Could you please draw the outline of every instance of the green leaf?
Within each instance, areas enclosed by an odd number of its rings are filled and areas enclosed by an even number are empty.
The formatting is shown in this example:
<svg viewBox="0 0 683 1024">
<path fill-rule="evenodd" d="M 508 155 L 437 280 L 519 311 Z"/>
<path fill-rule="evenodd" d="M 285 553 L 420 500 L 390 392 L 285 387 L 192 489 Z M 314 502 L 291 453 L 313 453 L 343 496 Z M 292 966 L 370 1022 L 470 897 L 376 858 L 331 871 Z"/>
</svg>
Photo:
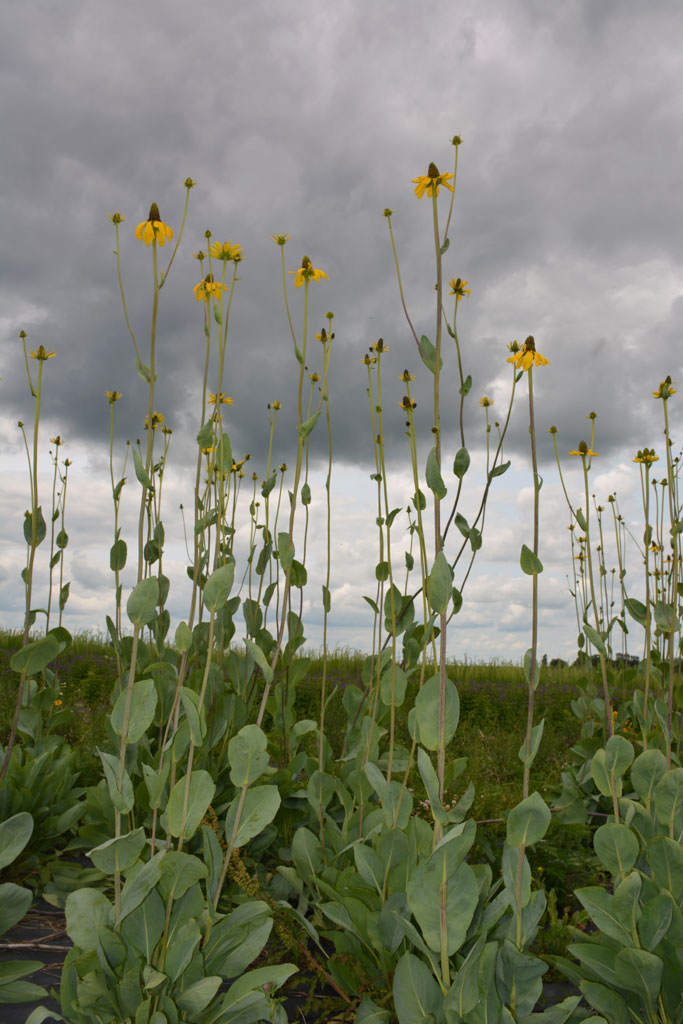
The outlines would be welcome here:
<svg viewBox="0 0 683 1024">
<path fill-rule="evenodd" d="M 277 476 L 277 471 L 274 471 L 270 477 L 262 483 L 261 493 L 264 498 L 268 496 L 272 491 L 275 485 Z"/>
<path fill-rule="evenodd" d="M 683 768 L 679 767 L 666 773 L 657 783 L 654 794 L 654 804 L 656 817 L 659 822 L 671 830 L 671 834 L 680 835 L 681 829 L 677 821 L 683 814 Z"/>
<path fill-rule="evenodd" d="M 145 679 L 134 683 L 132 693 L 126 743 L 137 743 L 143 736 L 154 719 L 157 703 L 157 695 L 153 679 Z M 113 729 L 120 738 L 123 733 L 125 709 L 128 698 L 128 688 L 121 692 L 111 713 L 110 720 Z"/>
<path fill-rule="evenodd" d="M 439 714 L 441 687 L 439 674 L 434 674 L 423 686 L 415 700 L 415 717 L 419 742 L 429 750 L 436 751 L 439 746 Z M 457 689 L 450 679 L 445 679 L 445 711 L 444 740 L 446 744 L 450 743 L 456 731 L 459 719 L 460 707 L 459 697 Z"/>
<path fill-rule="evenodd" d="M 630 946 L 632 942 L 631 923 L 628 913 L 615 898 L 598 886 L 575 889 L 576 896 L 595 924 L 604 934 L 615 940 L 621 945 Z"/>
<path fill-rule="evenodd" d="M 132 446 L 131 445 L 136 476 L 138 480 L 145 488 L 152 489 L 152 482 L 143 464 L 139 453 L 136 446 Z"/>
<path fill-rule="evenodd" d="M 436 369 L 436 349 L 429 339 L 424 335 L 422 335 L 418 345 L 418 350 L 423 363 L 433 375 Z M 440 357 L 439 366 L 439 371 L 443 366 L 443 361 Z"/>
<path fill-rule="evenodd" d="M 154 616 L 158 599 L 158 582 L 156 577 L 150 577 L 139 582 L 132 591 L 128 599 L 126 608 L 128 616 L 135 626 L 146 626 Z"/>
<path fill-rule="evenodd" d="M 25 847 L 29 840 L 33 831 L 34 823 L 30 813 L 23 811 L 0 823 L 0 870 L 12 863 Z"/>
<path fill-rule="evenodd" d="M 217 471 L 223 473 L 228 473 L 232 471 L 233 461 L 233 456 L 231 443 L 228 435 L 225 431 L 221 431 L 215 447 L 215 466 Z"/>
<path fill-rule="evenodd" d="M 222 983 L 222 978 L 218 976 L 206 976 L 192 984 L 176 997 L 177 1005 L 180 1010 L 189 1014 L 199 1014 L 207 1007 L 216 994 Z"/>
<path fill-rule="evenodd" d="M 393 982 L 393 999 L 399 1024 L 424 1024 L 437 1014 L 442 1002 L 439 988 L 426 964 L 407 951 L 400 959 L 396 967 Z"/>
<path fill-rule="evenodd" d="M 627 611 L 639 624 L 645 626 L 647 619 L 647 607 L 638 600 L 631 598 L 626 598 L 624 603 Z"/>
<path fill-rule="evenodd" d="M 248 651 L 254 661 L 261 670 L 267 683 L 272 683 L 273 671 L 264 654 L 260 647 L 250 639 L 246 637 L 244 641 Z"/>
<path fill-rule="evenodd" d="M 472 385 L 472 378 L 469 374 L 464 381 L 459 389 L 459 393 L 464 397 L 470 392 Z"/>
<path fill-rule="evenodd" d="M 31 890 L 19 886 L 13 883 L 5 883 L 0 885 L 0 935 L 4 934 L 24 917 L 33 900 L 33 895 Z"/>
<path fill-rule="evenodd" d="M 191 773 L 189 785 L 189 796 L 187 804 L 187 817 L 183 826 L 183 811 L 187 782 L 187 775 L 179 780 L 174 786 L 169 796 L 167 808 L 168 820 L 168 832 L 175 837 L 179 837 L 182 829 L 183 838 L 188 839 L 192 836 L 199 826 L 213 798 L 215 791 L 215 784 L 210 774 L 203 770 L 196 770 Z"/>
<path fill-rule="evenodd" d="M 129 874 L 121 893 L 120 911 L 118 924 L 139 907 L 158 883 L 161 873 L 161 862 L 166 855 L 165 850 L 156 854 L 148 861 L 141 866 L 137 865 Z"/>
<path fill-rule="evenodd" d="M 63 611 L 65 607 L 68 600 L 70 589 L 70 582 L 68 582 L 62 586 L 60 590 L 58 604 L 60 611 Z"/>
<path fill-rule="evenodd" d="M 445 613 L 451 594 L 453 582 L 453 571 L 442 550 L 436 555 L 428 581 L 428 598 L 431 609 L 438 614 Z"/>
<path fill-rule="evenodd" d="M 41 506 L 38 507 L 34 513 L 26 512 L 24 517 L 23 530 L 26 543 L 30 546 L 34 546 L 33 539 L 33 530 L 34 516 L 35 514 L 36 532 L 35 546 L 37 547 L 45 538 L 46 534 L 46 524 L 43 515 Z"/>
<path fill-rule="evenodd" d="M 110 569 L 113 571 L 120 571 L 125 567 L 127 558 L 127 547 L 126 543 L 123 539 L 119 538 L 112 546 L 110 550 Z"/>
<path fill-rule="evenodd" d="M 206 724 L 204 710 L 200 706 L 200 695 L 195 691 L 185 687 L 180 687 L 180 698 L 187 721 L 191 741 L 197 746 L 201 745 L 206 735 Z"/>
<path fill-rule="evenodd" d="M 53 635 L 49 633 L 45 636 L 25 645 L 10 658 L 10 666 L 13 671 L 20 672 L 25 671 L 27 676 L 31 677 L 43 671 L 47 667 L 48 663 L 58 656 L 65 648 L 66 644 L 61 642 Z"/>
<path fill-rule="evenodd" d="M 673 895 L 675 899 L 680 900 L 680 895 L 683 891 L 683 846 L 669 837 L 658 835 L 649 840 L 646 849 L 646 856 L 651 869 L 653 879 L 662 889 L 666 889 Z"/>
<path fill-rule="evenodd" d="M 581 509 L 577 507 L 575 513 L 578 524 L 581 530 L 585 532 L 587 529 L 586 521 Z"/>
<path fill-rule="evenodd" d="M 624 877 L 631 871 L 635 864 L 639 853 L 639 843 L 633 832 L 626 825 L 609 822 L 602 825 L 596 830 L 593 840 L 595 851 L 601 862 L 612 874 Z"/>
<path fill-rule="evenodd" d="M 229 596 L 234 580 L 235 564 L 233 560 L 216 569 L 208 578 L 203 590 L 204 603 L 209 612 L 216 612 L 225 604 Z"/>
<path fill-rule="evenodd" d="M 654 1003 L 657 999 L 660 989 L 664 964 L 659 956 L 641 949 L 633 948 L 626 948 L 618 951 L 615 960 L 615 966 L 618 978 L 622 987 L 634 993 L 647 1002 Z"/>
<path fill-rule="evenodd" d="M 122 836 L 113 838 L 90 850 L 87 854 L 98 869 L 107 875 L 113 875 L 117 867 L 122 871 L 127 871 L 139 858 L 146 844 L 145 829 L 141 827 Z"/>
<path fill-rule="evenodd" d="M 368 995 L 364 996 L 359 1005 L 354 1020 L 354 1024 L 391 1024 L 391 1013 L 377 1006 Z"/>
<path fill-rule="evenodd" d="M 118 781 L 119 757 L 98 750 L 102 763 L 110 798 L 116 810 L 126 814 L 131 811 L 134 805 L 134 794 L 131 780 L 128 772 L 124 770 L 122 777 L 121 786 L 119 790 Z"/>
<path fill-rule="evenodd" d="M 300 439 L 303 440 L 308 437 L 314 428 L 321 414 L 321 410 L 318 410 L 298 427 L 297 432 Z"/>
<path fill-rule="evenodd" d="M 307 481 L 303 485 L 301 489 L 301 501 L 303 506 L 306 506 L 310 505 L 312 496 L 310 486 Z"/>
<path fill-rule="evenodd" d="M 239 822 L 235 831 L 237 813 L 240 797 L 235 797 L 231 804 L 226 817 L 225 830 L 226 838 L 230 843 L 234 830 L 233 848 L 239 848 L 261 833 L 274 818 L 280 806 L 281 798 L 277 786 L 257 786 L 247 790 Z"/>
<path fill-rule="evenodd" d="M 522 571 L 527 575 L 537 575 L 543 571 L 543 566 L 539 558 L 523 543 L 521 550 L 520 563 Z"/>
<path fill-rule="evenodd" d="M 506 461 L 506 462 L 499 464 L 492 469 L 489 475 L 491 479 L 503 475 L 509 468 L 511 464 L 510 460 Z"/>
<path fill-rule="evenodd" d="M 206 448 L 212 445 L 214 433 L 214 425 L 211 419 L 204 423 L 196 437 L 199 448 Z"/>
<path fill-rule="evenodd" d="M 420 862 L 414 870 L 407 887 L 408 904 L 420 927 L 427 945 L 437 953 L 441 948 L 441 915 L 444 908 L 446 917 L 445 937 L 449 956 L 454 955 L 464 941 L 478 903 L 478 887 L 475 874 L 469 864 L 463 863 L 451 874 L 447 876 L 447 858 L 436 851 L 429 860 Z M 442 894 L 445 901 L 443 909 L 441 904 Z"/>
<path fill-rule="evenodd" d="M 168 850 L 160 865 L 160 871 L 159 892 L 162 898 L 167 904 L 169 900 L 180 900 L 193 885 L 207 877 L 208 869 L 205 863 L 197 857 L 181 851 Z"/>
<path fill-rule="evenodd" d="M 655 603 L 654 612 L 654 618 L 657 625 L 662 632 L 670 633 L 679 629 L 680 624 L 671 605 L 659 600 Z"/>
<path fill-rule="evenodd" d="M 427 484 L 438 499 L 442 499 L 447 495 L 447 490 L 442 477 L 436 454 L 436 447 L 433 447 L 428 454 L 426 466 L 426 478 Z"/>
<path fill-rule="evenodd" d="M 192 642 L 192 632 L 185 621 L 181 621 L 178 626 L 175 633 L 175 643 L 177 651 L 181 654 L 186 652 L 190 649 Z"/>
<path fill-rule="evenodd" d="M 639 755 L 634 761 L 631 768 L 631 782 L 639 798 L 649 810 L 656 785 L 667 771 L 666 758 L 662 752 L 654 748 L 650 748 Z"/>
<path fill-rule="evenodd" d="M 287 532 L 280 532 L 278 535 L 278 552 L 281 564 L 285 572 L 291 569 L 292 562 L 294 558 L 295 551 L 295 547 Z"/>
<path fill-rule="evenodd" d="M 596 650 L 604 656 L 607 655 L 605 644 L 603 639 L 599 632 L 587 623 L 584 623 L 583 627 L 583 631 L 590 643 L 592 643 Z"/>
<path fill-rule="evenodd" d="M 101 928 L 110 927 L 114 921 L 114 910 L 108 899 L 99 889 L 82 888 L 68 894 L 65 906 L 66 930 L 73 943 L 84 952 L 96 952 L 98 945 L 98 935 Z"/>
<path fill-rule="evenodd" d="M 512 847 L 530 846 L 542 839 L 546 832 L 549 824 L 551 815 L 548 807 L 538 792 L 534 792 L 510 811 L 507 820 L 507 841 Z"/>
<path fill-rule="evenodd" d="M 463 447 L 458 450 L 455 457 L 453 469 L 454 474 L 458 479 L 462 479 L 470 466 L 470 457 L 466 448 Z"/>
<path fill-rule="evenodd" d="M 538 751 L 542 737 L 544 728 L 544 718 L 537 725 L 532 728 L 530 740 L 530 748 L 528 760 L 529 764 L 533 763 Z M 524 764 L 527 762 L 526 747 L 526 743 L 522 743 L 518 753 L 519 760 Z"/>
<path fill-rule="evenodd" d="M 55 539 L 56 546 L 61 550 L 65 549 L 67 547 L 69 539 L 68 535 L 65 530 L 60 530 L 57 535 Z"/>
<path fill-rule="evenodd" d="M 267 737 L 258 725 L 248 724 L 241 728 L 237 735 L 232 737 L 228 745 L 228 758 L 231 768 L 230 777 L 233 784 L 238 788 L 250 784 L 260 778 L 269 764 L 269 756 L 267 752 Z"/>
<path fill-rule="evenodd" d="M 323 608 L 326 613 L 330 614 L 331 605 L 331 601 L 330 590 L 324 583 L 322 586 L 322 594 Z"/>
<path fill-rule="evenodd" d="M 608 740 L 605 747 L 605 766 L 607 771 L 617 779 L 621 778 L 625 773 L 632 763 L 634 758 L 634 750 L 632 744 L 622 736 L 617 735 L 613 735 Z"/>
</svg>

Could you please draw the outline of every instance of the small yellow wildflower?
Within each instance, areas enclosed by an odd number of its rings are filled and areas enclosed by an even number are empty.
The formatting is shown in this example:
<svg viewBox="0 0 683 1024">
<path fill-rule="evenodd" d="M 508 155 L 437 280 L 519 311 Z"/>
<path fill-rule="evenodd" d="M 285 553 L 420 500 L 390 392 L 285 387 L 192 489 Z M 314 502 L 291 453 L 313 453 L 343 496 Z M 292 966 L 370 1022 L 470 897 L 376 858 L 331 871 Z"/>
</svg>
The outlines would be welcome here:
<svg viewBox="0 0 683 1024">
<path fill-rule="evenodd" d="M 494 404 L 494 400 L 487 397 L 488 396 L 483 396 L 479 401 L 480 406 L 486 408 L 491 406 Z"/>
<path fill-rule="evenodd" d="M 507 362 L 513 363 L 516 369 L 521 369 L 527 372 L 533 365 L 537 366 L 548 365 L 549 361 L 535 350 L 535 344 L 533 336 L 529 336 L 520 349 L 507 358 Z"/>
<path fill-rule="evenodd" d="M 107 391 L 106 395 L 109 401 L 109 404 L 112 405 L 116 403 L 123 395 L 117 391 Z"/>
<path fill-rule="evenodd" d="M 203 447 L 201 450 L 203 454 L 208 455 L 213 452 L 215 451 L 215 446 L 206 446 L 208 447 Z"/>
<path fill-rule="evenodd" d="M 568 453 L 571 456 L 578 456 L 582 457 L 586 456 L 597 457 L 597 453 L 590 449 L 588 447 L 585 441 L 581 441 L 578 446 L 578 450 L 573 450 Z"/>
<path fill-rule="evenodd" d="M 374 356 L 370 356 L 369 354 L 365 354 L 361 361 L 363 365 L 369 366 L 373 365 L 377 362 L 377 358 Z"/>
<path fill-rule="evenodd" d="M 415 376 L 410 373 L 408 369 L 405 369 L 398 379 L 403 382 L 413 382 L 416 380 Z"/>
<path fill-rule="evenodd" d="M 220 300 L 222 292 L 225 287 L 222 283 L 213 280 L 213 275 L 209 274 L 193 288 L 197 301 L 203 301 L 208 302 L 211 295 Z"/>
<path fill-rule="evenodd" d="M 210 246 L 210 252 L 213 257 L 222 261 L 238 263 L 244 258 L 241 245 L 237 243 L 232 243 L 231 239 L 226 243 L 219 243 L 217 242 Z"/>
<path fill-rule="evenodd" d="M 34 351 L 29 352 L 31 357 L 40 361 L 44 361 L 56 356 L 55 351 L 47 352 L 43 345 L 41 345 Z"/>
<path fill-rule="evenodd" d="M 672 380 L 669 374 L 666 379 L 660 383 L 659 389 L 652 393 L 654 398 L 658 399 L 659 398 L 666 400 L 678 391 L 672 385 Z"/>
<path fill-rule="evenodd" d="M 289 271 L 290 274 L 296 274 L 295 281 L 295 287 L 299 288 L 304 282 L 309 280 L 318 281 L 324 278 L 327 279 L 327 275 L 324 271 L 314 268 L 308 256 L 303 256 L 301 267 L 296 271 Z"/>
<path fill-rule="evenodd" d="M 404 396 L 403 400 L 398 403 L 400 407 L 405 411 L 408 411 L 416 408 L 416 402 L 411 400 L 409 396 Z"/>
<path fill-rule="evenodd" d="M 654 449 L 649 449 L 645 448 L 642 450 L 638 450 L 636 457 L 633 460 L 634 463 L 640 463 L 648 465 L 659 460 L 659 457 L 655 455 Z"/>
<path fill-rule="evenodd" d="M 64 440 L 62 439 L 60 435 L 58 435 L 55 437 L 50 438 L 51 443 L 55 444 L 58 447 L 64 444 Z"/>
<path fill-rule="evenodd" d="M 63 703 L 61 699 L 56 699 L 54 702 L 54 706 L 57 707 L 58 707 L 62 706 L 62 702 Z"/>
<path fill-rule="evenodd" d="M 289 238 L 289 234 L 273 234 L 272 239 L 276 244 L 280 246 L 284 246 L 288 242 Z"/>
<path fill-rule="evenodd" d="M 218 404 L 226 404 L 233 405 L 233 401 L 232 397 L 227 396 L 222 392 L 215 395 L 209 392 L 209 404 L 215 405 Z"/>
<path fill-rule="evenodd" d="M 163 414 L 160 414 L 153 410 L 152 417 L 152 429 L 155 430 L 157 426 L 163 424 L 164 420 Z M 149 417 L 145 417 L 145 429 L 149 429 Z"/>
<path fill-rule="evenodd" d="M 309 375 L 311 382 L 315 383 L 321 380 L 320 375 L 316 372 L 309 374 Z"/>
<path fill-rule="evenodd" d="M 108 219 L 113 223 L 116 224 L 122 223 L 125 219 L 125 215 L 116 210 L 113 214 L 107 214 Z"/>
<path fill-rule="evenodd" d="M 272 403 L 272 408 L 277 411 L 281 409 L 282 407 L 280 401 L 276 401 Z"/>
<path fill-rule="evenodd" d="M 170 241 L 173 237 L 173 232 L 171 228 L 161 221 L 158 207 L 156 203 L 152 203 L 149 213 L 148 219 L 137 226 L 135 233 L 137 239 L 143 241 L 148 246 L 156 241 L 162 248 L 168 238 Z"/>
<path fill-rule="evenodd" d="M 460 301 L 465 296 L 469 296 L 472 290 L 467 288 L 468 280 L 462 280 L 458 277 L 450 280 L 449 284 L 451 288 L 450 295 L 457 295 L 457 301 Z"/>
<path fill-rule="evenodd" d="M 411 181 L 416 185 L 414 192 L 418 198 L 422 198 L 426 192 L 429 196 L 438 195 L 440 186 L 443 186 L 453 192 L 453 186 L 449 184 L 449 179 L 453 179 L 453 174 L 448 173 L 440 174 L 435 164 L 432 161 L 429 165 L 427 175 L 419 176 Z"/>
</svg>

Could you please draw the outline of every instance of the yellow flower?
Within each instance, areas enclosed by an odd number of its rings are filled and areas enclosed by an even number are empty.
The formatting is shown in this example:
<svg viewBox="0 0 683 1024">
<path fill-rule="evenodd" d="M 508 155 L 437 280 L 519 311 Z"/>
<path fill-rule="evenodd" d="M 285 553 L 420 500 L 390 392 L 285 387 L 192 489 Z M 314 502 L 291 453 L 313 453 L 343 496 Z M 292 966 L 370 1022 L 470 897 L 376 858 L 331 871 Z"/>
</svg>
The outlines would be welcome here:
<svg viewBox="0 0 683 1024">
<path fill-rule="evenodd" d="M 597 457 L 597 453 L 590 449 L 588 447 L 585 441 L 581 441 L 578 446 L 578 450 L 574 450 L 567 453 L 571 456 L 578 456 L 582 457 L 587 456 L 593 456 Z"/>
<path fill-rule="evenodd" d="M 659 460 L 659 457 L 655 455 L 654 449 L 648 449 L 646 448 L 642 450 L 638 450 L 636 457 L 633 460 L 634 463 L 642 463 L 647 465 Z"/>
<path fill-rule="evenodd" d="M 58 447 L 64 444 L 64 440 L 62 439 L 60 435 L 58 435 L 55 437 L 50 438 L 51 443 L 55 444 Z"/>
<path fill-rule="evenodd" d="M 654 398 L 659 398 L 666 400 L 678 390 L 672 387 L 672 381 L 670 375 L 667 375 L 666 379 L 660 383 L 659 389 L 652 393 Z"/>
<path fill-rule="evenodd" d="M 411 400 L 409 396 L 404 396 L 403 400 L 398 403 L 399 405 L 404 411 L 408 411 L 416 408 L 416 402 Z"/>
<path fill-rule="evenodd" d="M 117 391 L 107 391 L 106 395 L 109 401 L 109 404 L 112 405 L 122 397 L 122 394 Z"/>
<path fill-rule="evenodd" d="M 289 239 L 289 234 L 276 234 L 271 237 L 273 241 L 280 246 L 284 246 Z"/>
<path fill-rule="evenodd" d="M 508 347 L 513 353 L 507 360 L 515 365 L 515 368 L 527 371 L 533 366 L 549 365 L 549 361 L 535 350 L 535 344 L 533 336 L 529 336 L 519 350 L 515 352 L 509 345 Z"/>
<path fill-rule="evenodd" d="M 416 380 L 415 376 L 410 373 L 408 369 L 405 369 L 398 379 L 403 382 L 413 382 Z"/>
<path fill-rule="evenodd" d="M 457 301 L 459 301 L 465 296 L 469 296 L 471 293 L 471 289 L 465 288 L 469 281 L 453 278 L 449 283 L 451 290 L 450 294 L 457 296 Z"/>
<path fill-rule="evenodd" d="M 361 361 L 364 365 L 369 366 L 374 364 L 377 362 L 377 358 L 368 354 L 366 354 Z"/>
<path fill-rule="evenodd" d="M 43 345 L 40 345 L 34 352 L 33 349 L 30 353 L 31 358 L 38 359 L 36 360 L 43 361 L 55 357 L 56 353 L 53 351 L 47 352 Z"/>
<path fill-rule="evenodd" d="M 422 198 L 426 192 L 430 196 L 439 194 L 439 187 L 442 185 L 453 192 L 453 186 L 449 184 L 449 179 L 453 179 L 453 174 L 448 173 L 440 174 L 435 164 L 433 162 L 429 165 L 427 175 L 419 176 L 411 181 L 416 185 L 415 194 L 418 198 Z"/>
<path fill-rule="evenodd" d="M 156 241 L 162 248 L 168 238 L 170 241 L 173 237 L 173 232 L 171 228 L 161 221 L 157 204 L 153 203 L 150 208 L 148 219 L 137 226 L 135 233 L 137 239 L 143 241 L 148 246 Z"/>
<path fill-rule="evenodd" d="M 303 256 L 301 267 L 296 271 L 289 271 L 290 274 L 296 274 L 295 283 L 296 288 L 300 287 L 304 282 L 309 280 L 318 281 L 324 278 L 327 279 L 327 275 L 324 271 L 314 268 L 308 256 Z"/>
<path fill-rule="evenodd" d="M 215 395 L 209 392 L 209 404 L 215 405 L 218 404 L 226 404 L 233 405 L 233 401 L 232 397 L 227 396 L 222 392 Z"/>
<path fill-rule="evenodd" d="M 152 429 L 155 430 L 159 424 L 160 425 L 164 422 L 164 418 L 163 414 L 160 414 L 153 410 L 152 417 Z M 149 419 L 147 416 L 145 419 L 145 429 L 149 429 Z"/>
<path fill-rule="evenodd" d="M 108 219 L 113 223 L 116 224 L 122 223 L 125 219 L 125 215 L 116 210 L 114 214 L 107 214 Z"/>
<path fill-rule="evenodd" d="M 62 704 L 62 700 L 60 699 L 56 699 L 54 702 L 54 706 L 56 707 L 60 707 Z"/>
<path fill-rule="evenodd" d="M 241 245 L 237 243 L 232 243 L 231 239 L 226 243 L 219 243 L 217 242 L 210 246 L 210 253 L 214 258 L 228 262 L 228 261 L 236 263 L 240 262 L 244 257 Z"/>
<path fill-rule="evenodd" d="M 488 396 L 483 396 L 479 401 L 480 406 L 485 407 L 489 407 L 494 404 L 494 400 L 487 397 Z"/>
<path fill-rule="evenodd" d="M 220 300 L 222 292 L 225 287 L 222 283 L 213 280 L 213 275 L 209 274 L 193 288 L 197 301 L 203 301 L 208 302 L 211 295 Z"/>
<path fill-rule="evenodd" d="M 276 400 L 276 401 L 272 403 L 272 408 L 276 411 L 280 410 L 282 407 L 280 401 Z"/>
</svg>

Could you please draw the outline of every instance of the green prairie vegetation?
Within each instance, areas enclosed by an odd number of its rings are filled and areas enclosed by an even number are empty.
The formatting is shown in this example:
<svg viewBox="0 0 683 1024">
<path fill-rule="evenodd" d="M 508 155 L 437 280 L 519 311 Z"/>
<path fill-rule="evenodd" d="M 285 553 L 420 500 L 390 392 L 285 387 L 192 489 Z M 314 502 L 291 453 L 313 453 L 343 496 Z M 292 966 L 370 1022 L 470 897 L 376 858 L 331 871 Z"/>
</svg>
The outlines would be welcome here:
<svg viewBox="0 0 683 1024">
<path fill-rule="evenodd" d="M 308 255 L 292 266 L 286 234 L 272 236 L 281 258 L 285 327 L 291 335 L 296 417 L 289 466 L 272 462 L 280 401 L 265 406 L 271 439 L 257 471 L 234 455 L 226 419 L 229 314 L 248 266 L 241 245 L 204 234 L 193 298 L 206 354 L 199 361 L 195 488 L 187 504 L 190 597 L 185 618 L 172 626 L 167 600 L 174 583 L 165 573 L 164 472 L 172 451 L 170 431 L 156 405 L 156 383 L 165 366 L 159 316 L 186 225 L 193 180 L 185 180 L 185 206 L 173 229 L 154 203 L 134 233 L 149 255 L 154 295 L 144 330 L 128 316 L 128 287 L 120 248 L 125 216 L 112 213 L 116 281 L 132 346 L 130 382 L 147 395 L 143 437 L 120 455 L 114 440 L 118 391 L 109 392 L 112 599 L 101 637 L 69 634 L 68 462 L 54 437 L 52 507 L 40 503 L 38 471 L 41 404 L 55 352 L 22 339 L 34 425 L 21 425 L 28 463 L 30 509 L 23 516 L 25 619 L 0 639 L 0 936 L 21 922 L 37 895 L 63 911 L 71 948 L 64 960 L 58 1005 L 35 1007 L 27 1023 L 226 1024 L 307 1019 L 397 1024 L 683 1024 L 683 776 L 681 746 L 681 504 L 667 408 L 677 390 L 668 376 L 652 394 L 662 410 L 665 442 L 659 481 L 649 475 L 658 457 L 652 448 L 636 453 L 644 517 L 642 540 L 627 530 L 614 494 L 598 506 L 589 485 L 597 431 L 569 452 L 583 479 L 576 497 L 566 483 L 554 426 L 550 428 L 569 517 L 578 656 L 574 667 L 546 664 L 537 651 L 543 560 L 533 375 L 553 372 L 532 336 L 508 344 L 509 396 L 491 423 L 491 398 L 481 396 L 483 441 L 467 446 L 464 410 L 474 391 L 458 337 L 457 308 L 471 294 L 466 281 L 446 270 L 460 139 L 453 136 L 453 172 L 441 172 L 433 162 L 413 181 L 433 243 L 436 286 L 431 338 L 412 321 L 403 288 L 392 210 L 385 210 L 389 251 L 414 348 L 414 367 L 397 374 L 381 337 L 364 355 L 376 505 L 368 512 L 378 545 L 372 593 L 364 595 L 372 651 L 332 651 L 327 633 L 334 610 L 330 494 L 334 449 L 329 381 L 335 357 L 334 313 L 319 313 L 319 291 L 327 275 Z M 520 665 L 456 663 L 447 656 L 498 479 L 510 468 L 503 449 L 514 402 L 528 403 L 533 512 L 518 563 L 529 584 L 529 646 Z M 383 403 L 397 399 L 405 417 L 406 463 L 414 486 L 409 508 L 394 507 L 385 457 Z M 323 610 L 323 647 L 308 654 L 304 605 L 313 530 L 326 538 L 327 560 L 316 602 Z M 19 958 L 0 968 L 0 1003 L 43 1001 L 48 994 L 31 979 L 39 964 Z M 324 501 L 312 506 L 310 438 L 315 430 L 328 439 Z M 429 433 L 418 436 L 411 386 L 419 369 L 434 389 Z M 137 535 L 123 535 L 120 499 L 124 485 L 140 497 Z M 447 438 L 440 414 L 443 394 L 459 396 L 459 427 Z M 625 575 L 625 549 L 632 542 L 644 571 L 638 581 Z M 33 592 L 40 558 L 50 567 L 47 596 Z M 475 450 L 482 452 L 481 489 L 469 471 Z M 244 523 L 250 540 L 245 559 L 234 543 Z M 607 563 L 607 530 L 613 530 L 616 565 Z M 555 997 L 548 982 L 561 976 L 570 986 Z M 624 659 L 626 636 L 639 658 Z"/>
</svg>

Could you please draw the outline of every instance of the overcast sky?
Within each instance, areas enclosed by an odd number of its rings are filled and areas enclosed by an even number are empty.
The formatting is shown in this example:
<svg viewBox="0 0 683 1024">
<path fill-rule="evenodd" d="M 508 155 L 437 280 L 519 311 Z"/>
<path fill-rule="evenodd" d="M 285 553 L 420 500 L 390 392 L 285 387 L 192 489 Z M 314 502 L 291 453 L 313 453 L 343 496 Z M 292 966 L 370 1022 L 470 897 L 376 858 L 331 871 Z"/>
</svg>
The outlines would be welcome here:
<svg viewBox="0 0 683 1024">
<path fill-rule="evenodd" d="M 22 618 L 22 517 L 30 498 L 17 420 L 33 421 L 18 332 L 58 354 L 45 365 L 41 500 L 49 507 L 49 436 L 66 439 L 60 455 L 73 461 L 67 512 L 67 577 L 72 581 L 65 625 L 99 630 L 112 606 L 107 390 L 123 392 L 117 411 L 119 453 L 140 434 L 147 401 L 121 311 L 108 212 L 122 211 L 121 255 L 131 319 L 143 338 L 150 313 L 150 254 L 133 234 L 155 200 L 165 222 L 178 231 L 187 176 L 195 180 L 183 242 L 161 298 L 156 406 L 173 429 L 165 510 L 174 619 L 187 615 L 179 502 L 190 505 L 203 354 L 202 310 L 192 295 L 205 228 L 245 250 L 231 319 L 226 390 L 235 400 L 225 419 L 236 452 L 251 452 L 256 471 L 264 473 L 268 401 L 284 404 L 274 461 L 295 461 L 294 412 L 297 371 L 284 312 L 276 233 L 288 233 L 287 268 L 295 270 L 305 253 L 329 278 L 311 287 L 311 327 L 319 330 L 329 309 L 335 313 L 330 395 L 335 451 L 331 642 L 368 650 L 372 634 L 362 594 L 372 594 L 375 544 L 372 449 L 363 354 L 380 335 L 392 348 L 385 362 L 385 420 L 395 505 L 405 502 L 411 490 L 398 375 L 406 367 L 417 373 L 418 425 L 428 444 L 430 382 L 403 318 L 383 209 L 391 207 L 409 310 L 419 332 L 433 336 L 434 267 L 430 201 L 415 199 L 411 182 L 433 160 L 443 172 L 452 170 L 452 135 L 463 137 L 445 274 L 468 279 L 473 294 L 460 306 L 458 322 L 466 369 L 474 379 L 468 406 L 469 448 L 481 454 L 483 418 L 477 399 L 488 393 L 501 416 L 510 375 L 506 344 L 531 334 L 550 364 L 535 374 L 542 498 L 541 653 L 573 656 L 576 628 L 566 578 L 570 565 L 566 508 L 555 476 L 548 426 L 558 426 L 563 457 L 591 432 L 586 413 L 599 413 L 593 486 L 601 503 L 614 489 L 639 536 L 637 447 L 662 447 L 661 404 L 650 395 L 668 373 L 680 384 L 683 311 L 683 7 L 675 0 L 564 0 L 462 0 L 456 3 L 341 0 L 207 0 L 194 10 L 180 0 L 29 2 L 6 7 L 0 37 L 1 366 L 0 626 L 18 628 Z M 528 415 L 523 381 L 505 450 L 513 466 L 493 490 L 484 543 L 448 646 L 453 656 L 519 658 L 529 645 L 529 579 L 519 571 L 519 546 L 531 543 Z M 447 348 L 443 385 L 445 462 L 456 449 L 456 361 Z M 319 577 L 308 594 L 309 638 L 320 643 Z M 123 520 L 134 543 L 136 493 L 131 483 Z M 310 544 L 313 575 L 322 564 L 322 534 Z M 324 510 L 320 472 L 313 478 L 313 512 Z M 670 404 L 674 437 L 683 437 L 677 395 Z M 630 556 L 635 596 L 642 590 L 635 548 Z M 321 423 L 312 438 L 314 456 L 327 446 Z M 289 297 L 300 328 L 302 290 Z M 580 504 L 576 466 L 568 479 Z"/>
</svg>

